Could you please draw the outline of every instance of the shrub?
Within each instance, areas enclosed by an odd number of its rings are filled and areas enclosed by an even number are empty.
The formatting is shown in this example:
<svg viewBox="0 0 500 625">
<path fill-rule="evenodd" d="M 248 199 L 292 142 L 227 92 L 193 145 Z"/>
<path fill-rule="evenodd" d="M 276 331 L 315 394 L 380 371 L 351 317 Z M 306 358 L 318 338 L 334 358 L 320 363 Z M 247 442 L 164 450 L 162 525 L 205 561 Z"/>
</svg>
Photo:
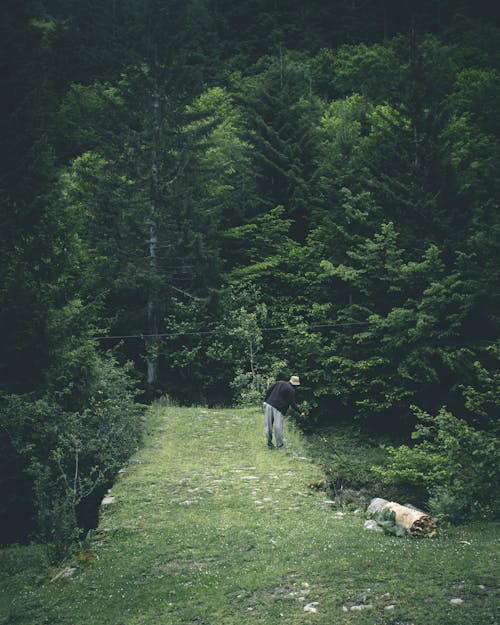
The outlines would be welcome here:
<svg viewBox="0 0 500 625">
<path fill-rule="evenodd" d="M 32 533 L 49 547 L 52 559 L 60 558 L 79 533 L 78 512 L 95 491 L 110 484 L 125 461 L 137 447 L 142 431 L 141 407 L 134 402 L 135 393 L 134 384 L 126 369 L 119 367 L 115 360 L 108 356 L 99 356 L 94 361 L 92 392 L 85 408 L 78 412 L 70 412 L 61 406 L 61 394 L 48 394 L 41 398 L 16 395 L 3 396 L 0 402 L 1 434 L 0 440 L 1 462 L 0 492 L 6 517 L 11 523 L 11 533 L 3 536 L 3 541 L 23 539 L 22 535 L 15 535 L 14 530 L 24 517 L 30 520 L 22 529 L 23 534 Z"/>
<path fill-rule="evenodd" d="M 431 512 L 440 520 L 461 521 L 467 518 L 486 518 L 494 516 L 498 509 L 498 494 L 494 486 L 500 478 L 498 464 L 499 457 L 498 440 L 493 434 L 476 428 L 442 408 L 435 417 L 415 408 L 418 422 L 412 437 L 417 443 L 412 447 L 405 445 L 388 448 L 388 462 L 385 466 L 374 468 L 389 484 L 406 484 L 412 486 L 424 485 L 428 498 L 426 502 Z"/>
<path fill-rule="evenodd" d="M 280 373 L 287 368 L 285 361 L 279 360 L 273 360 L 265 369 L 262 373 L 261 370 L 247 371 L 239 370 L 230 385 L 233 392 L 234 398 L 233 403 L 237 406 L 261 406 L 267 391 L 274 382 L 280 378 Z"/>
</svg>

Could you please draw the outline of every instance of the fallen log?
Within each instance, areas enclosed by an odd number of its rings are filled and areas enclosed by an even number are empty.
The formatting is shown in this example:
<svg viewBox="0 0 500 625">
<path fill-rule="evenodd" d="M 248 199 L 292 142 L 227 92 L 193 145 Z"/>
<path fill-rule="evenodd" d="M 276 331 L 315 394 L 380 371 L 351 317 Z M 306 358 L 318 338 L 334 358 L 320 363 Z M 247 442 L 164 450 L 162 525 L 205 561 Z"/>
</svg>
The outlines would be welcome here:
<svg viewBox="0 0 500 625">
<path fill-rule="evenodd" d="M 380 498 L 375 498 L 370 503 L 367 510 L 367 516 L 375 520 L 385 529 L 391 533 L 400 534 L 397 528 L 403 528 L 410 535 L 416 537 L 433 537 L 437 535 L 437 525 L 430 515 L 412 506 L 407 505 L 403 505 Z M 391 531 L 392 524 L 396 527 Z"/>
</svg>

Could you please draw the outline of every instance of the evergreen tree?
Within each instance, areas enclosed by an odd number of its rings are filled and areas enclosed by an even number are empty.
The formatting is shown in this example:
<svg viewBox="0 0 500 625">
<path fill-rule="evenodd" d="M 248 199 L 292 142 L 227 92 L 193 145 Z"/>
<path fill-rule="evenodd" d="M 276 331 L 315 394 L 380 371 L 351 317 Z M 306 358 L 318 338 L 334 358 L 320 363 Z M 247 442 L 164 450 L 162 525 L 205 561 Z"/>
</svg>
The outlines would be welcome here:
<svg viewBox="0 0 500 625">
<path fill-rule="evenodd" d="M 308 226 L 310 208 L 308 195 L 309 183 L 313 175 L 312 158 L 315 142 L 314 125 L 320 114 L 320 104 L 312 94 L 308 65 L 305 60 L 294 60 L 280 50 L 278 59 L 270 59 L 262 74 L 244 82 L 240 98 L 245 107 L 250 140 L 254 147 L 253 153 L 257 192 L 258 213 L 279 205 L 284 206 L 287 216 L 293 220 L 292 236 L 299 240 L 303 238 Z"/>
<path fill-rule="evenodd" d="M 0 122 L 1 149 L 0 156 L 2 175 L 0 185 L 0 256 L 1 263 L 0 296 L 0 339 L 2 343 L 2 358 L 0 362 L 0 388 L 10 391 L 27 392 L 41 388 L 44 382 L 44 372 L 51 361 L 51 339 L 49 325 L 53 316 L 71 297 L 62 286 L 73 252 L 71 235 L 66 242 L 65 215 L 60 212 L 53 189 L 56 181 L 55 158 L 49 139 L 54 117 L 51 75 L 43 33 L 29 23 L 30 15 L 23 3 L 8 2 L 1 6 L 1 74 L 4 79 L 5 95 L 2 99 Z"/>
</svg>

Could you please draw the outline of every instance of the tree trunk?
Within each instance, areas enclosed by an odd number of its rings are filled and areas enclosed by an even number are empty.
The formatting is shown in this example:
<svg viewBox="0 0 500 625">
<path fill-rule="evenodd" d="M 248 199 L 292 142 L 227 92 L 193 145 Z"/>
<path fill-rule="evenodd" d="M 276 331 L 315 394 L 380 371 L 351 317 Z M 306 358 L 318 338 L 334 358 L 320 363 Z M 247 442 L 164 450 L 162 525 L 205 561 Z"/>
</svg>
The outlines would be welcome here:
<svg viewBox="0 0 500 625">
<path fill-rule="evenodd" d="M 160 132 L 160 98 L 157 88 L 153 95 L 153 130 L 151 160 L 150 201 L 150 219 L 149 262 L 150 272 L 147 308 L 148 328 L 147 353 L 147 384 L 150 395 L 154 394 L 158 384 L 159 360 L 159 308 L 158 285 L 158 242 L 159 220 L 159 186 L 158 175 L 159 165 L 158 161 Z"/>
</svg>

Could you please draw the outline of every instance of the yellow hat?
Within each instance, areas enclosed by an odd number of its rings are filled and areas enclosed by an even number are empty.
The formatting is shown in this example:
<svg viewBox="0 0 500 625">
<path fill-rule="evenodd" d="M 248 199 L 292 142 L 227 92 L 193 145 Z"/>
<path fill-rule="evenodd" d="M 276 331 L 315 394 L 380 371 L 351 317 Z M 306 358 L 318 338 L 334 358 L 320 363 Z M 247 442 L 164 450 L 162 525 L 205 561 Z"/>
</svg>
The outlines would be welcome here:
<svg viewBox="0 0 500 625">
<path fill-rule="evenodd" d="M 296 386 L 300 385 L 300 380 L 298 376 L 292 375 L 289 381 L 292 385 Z"/>
</svg>

